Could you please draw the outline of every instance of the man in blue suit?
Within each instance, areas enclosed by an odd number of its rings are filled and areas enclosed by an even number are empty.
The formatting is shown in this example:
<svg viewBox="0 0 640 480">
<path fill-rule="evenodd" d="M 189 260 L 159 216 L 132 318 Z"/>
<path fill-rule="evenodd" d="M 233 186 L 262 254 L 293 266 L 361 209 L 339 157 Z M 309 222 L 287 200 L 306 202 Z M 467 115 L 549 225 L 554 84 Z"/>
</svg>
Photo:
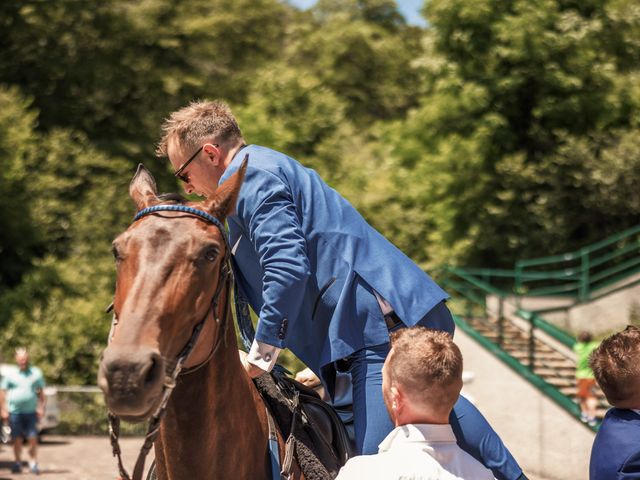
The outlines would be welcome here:
<svg viewBox="0 0 640 480">
<path fill-rule="evenodd" d="M 608 411 L 597 434 L 592 448 L 590 464 L 590 480 L 640 480 L 640 328 L 631 326 L 625 330 L 606 338 L 591 355 L 590 364 L 596 379 L 610 404 L 614 407 Z"/>
<path fill-rule="evenodd" d="M 158 153 L 169 157 L 177 177 L 184 181 L 185 192 L 208 196 L 240 166 L 244 157 L 250 156 L 235 215 L 228 218 L 229 238 L 239 290 L 259 316 L 255 339 L 244 362 L 248 373 L 254 377 L 272 369 L 280 350 L 287 347 L 320 376 L 329 393 L 333 396 L 336 368 L 349 371 L 352 378 L 356 447 L 363 453 L 376 453 L 378 445 L 393 428 L 384 404 L 381 391 L 381 369 L 389 349 L 389 330 L 418 324 L 454 334 L 454 323 L 445 303 L 448 295 L 413 262 L 369 225 L 353 207 L 314 172 L 284 154 L 257 145 L 246 145 L 236 121 L 226 103 L 202 101 L 193 103 L 174 113 L 165 121 Z M 451 417 L 460 445 L 494 471 L 497 477 L 511 480 L 521 477 L 522 471 L 481 414 L 462 396 Z"/>
</svg>

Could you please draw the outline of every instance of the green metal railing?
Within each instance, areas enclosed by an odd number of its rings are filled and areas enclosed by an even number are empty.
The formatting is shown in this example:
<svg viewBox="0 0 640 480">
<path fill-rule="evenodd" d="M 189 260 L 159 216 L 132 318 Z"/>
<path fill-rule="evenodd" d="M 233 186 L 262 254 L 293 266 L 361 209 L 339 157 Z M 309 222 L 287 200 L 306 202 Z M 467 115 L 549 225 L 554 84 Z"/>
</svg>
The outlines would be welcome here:
<svg viewBox="0 0 640 480">
<path fill-rule="evenodd" d="M 440 284 L 453 296 L 449 303 L 456 325 L 560 406 L 576 418 L 580 418 L 580 409 L 574 401 L 534 371 L 537 364 L 536 353 L 536 330 L 542 331 L 570 349 L 576 341 L 572 336 L 545 321 L 536 313 L 517 308 L 514 315 L 528 322 L 528 331 L 522 333 L 526 338 L 526 363 L 508 353 L 509 341 L 505 336 L 505 327 L 508 320 L 505 316 L 505 303 L 511 294 L 486 281 L 487 272 L 477 271 L 449 266 L 445 266 L 434 272 Z M 489 312 L 487 306 L 487 296 L 494 296 L 497 301 L 497 311 Z M 485 278 L 475 275 L 485 273 Z"/>
<path fill-rule="evenodd" d="M 481 312 L 486 321 L 488 315 L 486 301 L 487 294 L 495 296 L 498 302 L 497 323 L 499 327 L 504 321 L 504 303 L 507 298 L 513 296 L 508 292 L 499 288 L 473 274 L 474 269 L 466 269 L 445 265 L 438 270 L 440 284 L 453 295 L 455 304 L 455 293 L 465 300 L 465 314 L 475 311 Z M 534 334 L 537 328 L 568 348 L 572 348 L 576 341 L 574 337 L 563 330 L 546 321 L 539 314 L 520 308 L 516 308 L 515 315 L 529 323 L 530 327 L 530 343 L 532 343 Z M 531 351 L 529 355 L 533 360 L 529 363 L 533 365 L 535 358 L 535 352 Z M 499 339 L 503 336 L 498 327 L 497 335 Z"/>
<path fill-rule="evenodd" d="M 553 296 L 571 298 L 578 302 L 582 302 L 597 298 L 598 291 L 623 280 L 640 271 L 640 225 L 639 225 L 576 251 L 564 254 L 517 261 L 513 269 L 464 268 L 465 272 L 483 281 L 487 284 L 519 296 Z"/>
<path fill-rule="evenodd" d="M 571 335 L 547 322 L 537 313 L 519 308 L 521 296 L 548 296 L 569 298 L 576 302 L 585 302 L 614 291 L 611 287 L 616 284 L 615 289 L 628 287 L 640 280 L 631 280 L 631 276 L 640 272 L 640 225 L 575 251 L 560 255 L 517 261 L 513 270 L 501 269 L 466 268 L 444 266 L 434 273 L 440 284 L 453 296 L 449 304 L 457 325 L 523 377 L 572 415 L 579 418 L 579 409 L 572 399 L 535 372 L 538 366 L 552 371 L 551 375 L 561 377 L 560 372 L 543 358 L 543 353 L 536 353 L 536 345 L 540 345 L 540 338 L 536 338 L 536 332 L 541 331 L 570 349 L 576 341 Z M 521 323 L 514 321 L 508 336 L 506 330 L 509 319 L 505 318 L 505 302 L 509 299 L 514 299 L 517 306 L 512 314 L 527 322 L 524 330 Z M 492 296 L 496 302 L 496 310 L 489 313 L 486 300 Z M 514 337 L 513 327 L 519 327 Z"/>
<path fill-rule="evenodd" d="M 622 280 L 640 271 L 640 225 L 639 225 L 576 251 L 558 255 L 517 261 L 514 270 L 514 292 L 534 296 L 566 296 L 573 297 L 582 302 L 589 300 L 599 290 Z"/>
</svg>

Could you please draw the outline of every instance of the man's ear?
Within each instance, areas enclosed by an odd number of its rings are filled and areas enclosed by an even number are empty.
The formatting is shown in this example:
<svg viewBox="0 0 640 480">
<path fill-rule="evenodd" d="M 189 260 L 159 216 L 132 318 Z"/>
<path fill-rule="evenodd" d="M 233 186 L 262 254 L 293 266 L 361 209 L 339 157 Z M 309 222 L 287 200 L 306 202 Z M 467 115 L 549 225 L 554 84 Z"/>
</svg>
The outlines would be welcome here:
<svg viewBox="0 0 640 480">
<path fill-rule="evenodd" d="M 406 396 L 401 388 L 396 385 L 392 385 L 389 390 L 389 397 L 391 401 L 393 410 L 396 415 L 401 411 L 402 411 L 404 407 L 407 400 Z"/>
<path fill-rule="evenodd" d="M 220 162 L 220 151 L 218 146 L 210 143 L 203 144 L 203 150 L 215 166 L 219 166 Z"/>
<path fill-rule="evenodd" d="M 156 183 L 151 173 L 140 163 L 130 183 L 129 190 L 130 195 L 135 204 L 138 211 L 157 203 L 158 203 Z"/>
<path fill-rule="evenodd" d="M 204 205 L 207 211 L 218 218 L 224 220 L 235 211 L 236 204 L 242 183 L 244 179 L 247 167 L 249 155 L 247 153 L 240 167 L 233 175 L 217 188 L 215 194 L 211 198 L 206 201 Z"/>
<path fill-rule="evenodd" d="M 397 404 L 398 400 L 400 400 L 402 396 L 401 392 L 399 390 L 396 386 L 391 386 L 389 391 L 390 393 L 390 397 L 393 403 Z"/>
</svg>

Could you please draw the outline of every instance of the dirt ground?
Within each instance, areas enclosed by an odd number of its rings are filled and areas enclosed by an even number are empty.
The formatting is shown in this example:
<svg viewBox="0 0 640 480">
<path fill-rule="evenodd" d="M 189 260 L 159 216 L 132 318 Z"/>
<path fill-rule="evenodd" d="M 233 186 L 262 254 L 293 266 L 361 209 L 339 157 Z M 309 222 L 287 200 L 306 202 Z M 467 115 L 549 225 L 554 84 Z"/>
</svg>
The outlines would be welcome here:
<svg viewBox="0 0 640 480">
<path fill-rule="evenodd" d="M 111 448 L 107 437 L 90 437 L 56 436 L 44 436 L 39 448 L 38 453 L 41 475 L 37 476 L 28 473 L 26 462 L 27 456 L 25 451 L 23 455 L 25 473 L 19 474 L 12 474 L 10 470 L 13 460 L 13 451 L 11 445 L 1 445 L 0 450 L 0 480 L 15 479 L 33 479 L 40 478 L 44 480 L 115 480 L 118 476 L 116 460 L 111 453 Z M 136 438 L 123 438 L 120 443 L 126 468 L 131 472 L 143 440 Z M 147 461 L 147 468 L 153 457 L 152 451 Z"/>
<path fill-rule="evenodd" d="M 10 470 L 13 460 L 13 453 L 11 445 L 0 445 L 0 480 L 19 479 L 66 480 L 115 480 L 118 476 L 116 461 L 111 452 L 111 448 L 107 437 L 46 436 L 39 446 L 38 456 L 42 472 L 40 476 L 29 474 L 25 462 L 23 474 L 12 474 Z M 126 468 L 131 472 L 143 440 L 139 438 L 123 438 L 120 443 Z M 147 469 L 153 457 L 153 452 L 151 452 L 146 463 Z M 540 477 L 530 476 L 530 480 L 547 480 Z M 23 454 L 23 461 L 28 457 Z"/>
</svg>

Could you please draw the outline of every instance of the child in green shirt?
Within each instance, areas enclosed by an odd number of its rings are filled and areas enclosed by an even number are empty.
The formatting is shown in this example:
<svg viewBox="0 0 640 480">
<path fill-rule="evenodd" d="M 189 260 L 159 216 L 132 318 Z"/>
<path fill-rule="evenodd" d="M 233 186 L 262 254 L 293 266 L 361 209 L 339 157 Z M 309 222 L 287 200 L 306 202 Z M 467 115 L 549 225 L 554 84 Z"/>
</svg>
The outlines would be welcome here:
<svg viewBox="0 0 640 480">
<path fill-rule="evenodd" d="M 591 426 L 596 426 L 596 413 L 597 399 L 594 392 L 595 382 L 594 375 L 589 365 L 589 358 L 592 352 L 598 347 L 599 343 L 592 340 L 592 336 L 588 331 L 583 331 L 578 336 L 578 341 L 574 344 L 573 349 L 577 356 L 576 371 L 577 397 L 581 411 L 581 420 Z"/>
</svg>

